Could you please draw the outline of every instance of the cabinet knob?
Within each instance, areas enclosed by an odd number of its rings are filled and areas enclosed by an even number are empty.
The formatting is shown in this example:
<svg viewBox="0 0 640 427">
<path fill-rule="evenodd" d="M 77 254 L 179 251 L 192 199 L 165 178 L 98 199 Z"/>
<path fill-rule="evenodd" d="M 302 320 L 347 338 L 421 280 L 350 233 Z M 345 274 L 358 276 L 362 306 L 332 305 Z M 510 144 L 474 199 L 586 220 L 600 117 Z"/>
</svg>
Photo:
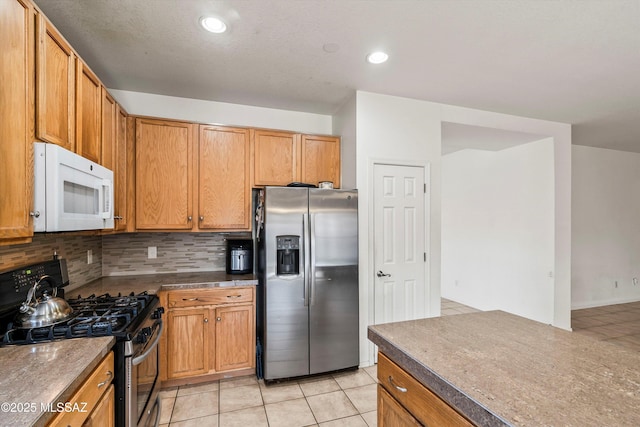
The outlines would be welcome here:
<svg viewBox="0 0 640 427">
<path fill-rule="evenodd" d="M 208 318 L 204 318 L 204 323 L 208 323 Z"/>
<path fill-rule="evenodd" d="M 30 216 L 35 218 L 39 218 L 40 214 L 40 212 L 38 211 L 32 211 L 31 213 L 30 211 Z"/>
<path fill-rule="evenodd" d="M 217 321 L 221 321 L 221 317 L 217 317 L 216 319 Z"/>
<path fill-rule="evenodd" d="M 188 216 L 187 218 L 189 222 L 192 221 L 192 216 Z"/>
<path fill-rule="evenodd" d="M 204 219 L 204 216 L 200 216 L 199 219 L 201 221 L 205 220 Z"/>
</svg>

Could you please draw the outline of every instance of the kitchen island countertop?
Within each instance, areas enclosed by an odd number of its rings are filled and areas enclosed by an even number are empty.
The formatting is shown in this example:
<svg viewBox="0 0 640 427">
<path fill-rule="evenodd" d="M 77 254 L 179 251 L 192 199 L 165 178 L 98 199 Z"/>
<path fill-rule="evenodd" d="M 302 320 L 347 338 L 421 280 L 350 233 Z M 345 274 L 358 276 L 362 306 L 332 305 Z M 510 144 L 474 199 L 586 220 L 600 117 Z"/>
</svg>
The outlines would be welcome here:
<svg viewBox="0 0 640 427">
<path fill-rule="evenodd" d="M 29 345 L 9 346 L 0 348 L 0 426 L 45 426 L 57 413 L 49 411 L 47 405 L 54 409 L 57 402 L 67 402 L 94 369 L 111 349 L 115 341 L 114 337 L 98 337 L 61 340 Z"/>
<path fill-rule="evenodd" d="M 66 290 L 66 298 L 87 297 L 93 294 L 100 295 L 106 293 L 113 295 L 120 293 L 124 295 L 133 292 L 137 294 L 145 291 L 154 294 L 162 290 L 214 287 L 245 286 L 257 286 L 257 278 L 254 274 L 233 275 L 227 274 L 223 271 L 208 272 L 176 273 L 118 276 L 106 276 L 74 289 Z"/>
<path fill-rule="evenodd" d="M 478 426 L 555 426 L 559 427 L 608 426 L 639 426 L 640 420 L 640 353 L 621 347 L 503 312 L 491 311 L 369 326 L 368 336 L 386 356 Z"/>
</svg>

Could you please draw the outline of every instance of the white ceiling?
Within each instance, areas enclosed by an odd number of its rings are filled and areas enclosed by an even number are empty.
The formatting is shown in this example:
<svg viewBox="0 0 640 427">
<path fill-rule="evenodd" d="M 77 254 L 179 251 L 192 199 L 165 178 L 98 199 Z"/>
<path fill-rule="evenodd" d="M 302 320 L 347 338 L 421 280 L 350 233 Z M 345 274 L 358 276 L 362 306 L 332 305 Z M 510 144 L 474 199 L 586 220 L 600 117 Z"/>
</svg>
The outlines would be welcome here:
<svg viewBox="0 0 640 427">
<path fill-rule="evenodd" d="M 34 0 L 109 88 L 327 114 L 333 114 L 357 89 L 573 124 L 573 143 L 640 152 L 640 0 L 181 0 Z M 221 35 L 207 33 L 198 26 L 199 17 L 210 13 L 225 18 L 231 30 Z M 389 62 L 375 67 L 365 62 L 365 55 L 378 48 L 389 52 Z"/>
</svg>

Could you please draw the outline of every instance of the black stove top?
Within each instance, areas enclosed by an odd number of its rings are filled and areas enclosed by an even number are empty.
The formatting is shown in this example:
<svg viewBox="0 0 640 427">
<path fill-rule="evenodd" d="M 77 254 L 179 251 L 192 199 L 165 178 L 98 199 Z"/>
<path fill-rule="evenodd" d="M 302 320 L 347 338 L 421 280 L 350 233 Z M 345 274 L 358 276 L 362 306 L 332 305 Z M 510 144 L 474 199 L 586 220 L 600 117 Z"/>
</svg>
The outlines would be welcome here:
<svg viewBox="0 0 640 427">
<path fill-rule="evenodd" d="M 93 295 L 86 298 L 66 299 L 73 311 L 69 320 L 48 326 L 24 329 L 14 328 L 13 322 L 9 321 L 4 331 L 0 331 L 2 335 L 1 345 L 29 344 L 61 339 L 102 336 L 113 336 L 119 339 L 129 340 L 137 327 L 139 322 L 153 306 L 157 305 L 157 296 L 144 293 L 144 294 L 122 296 L 123 295 L 113 296 L 106 294 L 97 296 Z"/>
<path fill-rule="evenodd" d="M 2 301 L 0 313 L 0 346 L 11 345 L 29 344 L 61 339 L 102 336 L 114 336 L 118 340 L 130 340 L 143 320 L 151 315 L 151 311 L 158 305 L 158 297 L 147 293 L 123 295 L 92 295 L 88 297 L 65 298 L 73 310 L 71 316 L 64 321 L 52 325 L 27 329 L 15 327 L 13 320 L 18 312 L 21 302 L 25 301 L 28 290 L 32 287 L 39 277 L 45 274 L 51 276 L 58 287 L 58 296 L 64 297 L 63 287 L 69 283 L 64 260 L 56 260 L 40 264 L 32 265 L 0 274 L 0 301 Z"/>
</svg>

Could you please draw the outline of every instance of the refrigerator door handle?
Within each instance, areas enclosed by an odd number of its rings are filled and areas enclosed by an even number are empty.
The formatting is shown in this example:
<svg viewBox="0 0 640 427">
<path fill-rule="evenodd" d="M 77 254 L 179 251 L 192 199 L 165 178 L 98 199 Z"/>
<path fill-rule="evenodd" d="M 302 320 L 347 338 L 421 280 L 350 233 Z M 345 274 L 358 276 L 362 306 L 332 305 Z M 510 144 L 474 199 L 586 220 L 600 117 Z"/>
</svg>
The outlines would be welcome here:
<svg viewBox="0 0 640 427">
<path fill-rule="evenodd" d="M 309 228 L 310 240 L 309 256 L 310 260 L 309 294 L 309 304 L 311 307 L 314 303 L 316 279 L 316 272 L 315 251 L 316 247 L 315 228 L 315 214 L 309 214 L 310 220 Z"/>
<path fill-rule="evenodd" d="M 309 237 L 309 233 L 308 214 L 303 214 L 302 217 L 303 224 L 302 239 L 302 252 L 301 262 L 303 263 L 304 303 L 305 307 L 310 305 L 310 262 Z"/>
</svg>

